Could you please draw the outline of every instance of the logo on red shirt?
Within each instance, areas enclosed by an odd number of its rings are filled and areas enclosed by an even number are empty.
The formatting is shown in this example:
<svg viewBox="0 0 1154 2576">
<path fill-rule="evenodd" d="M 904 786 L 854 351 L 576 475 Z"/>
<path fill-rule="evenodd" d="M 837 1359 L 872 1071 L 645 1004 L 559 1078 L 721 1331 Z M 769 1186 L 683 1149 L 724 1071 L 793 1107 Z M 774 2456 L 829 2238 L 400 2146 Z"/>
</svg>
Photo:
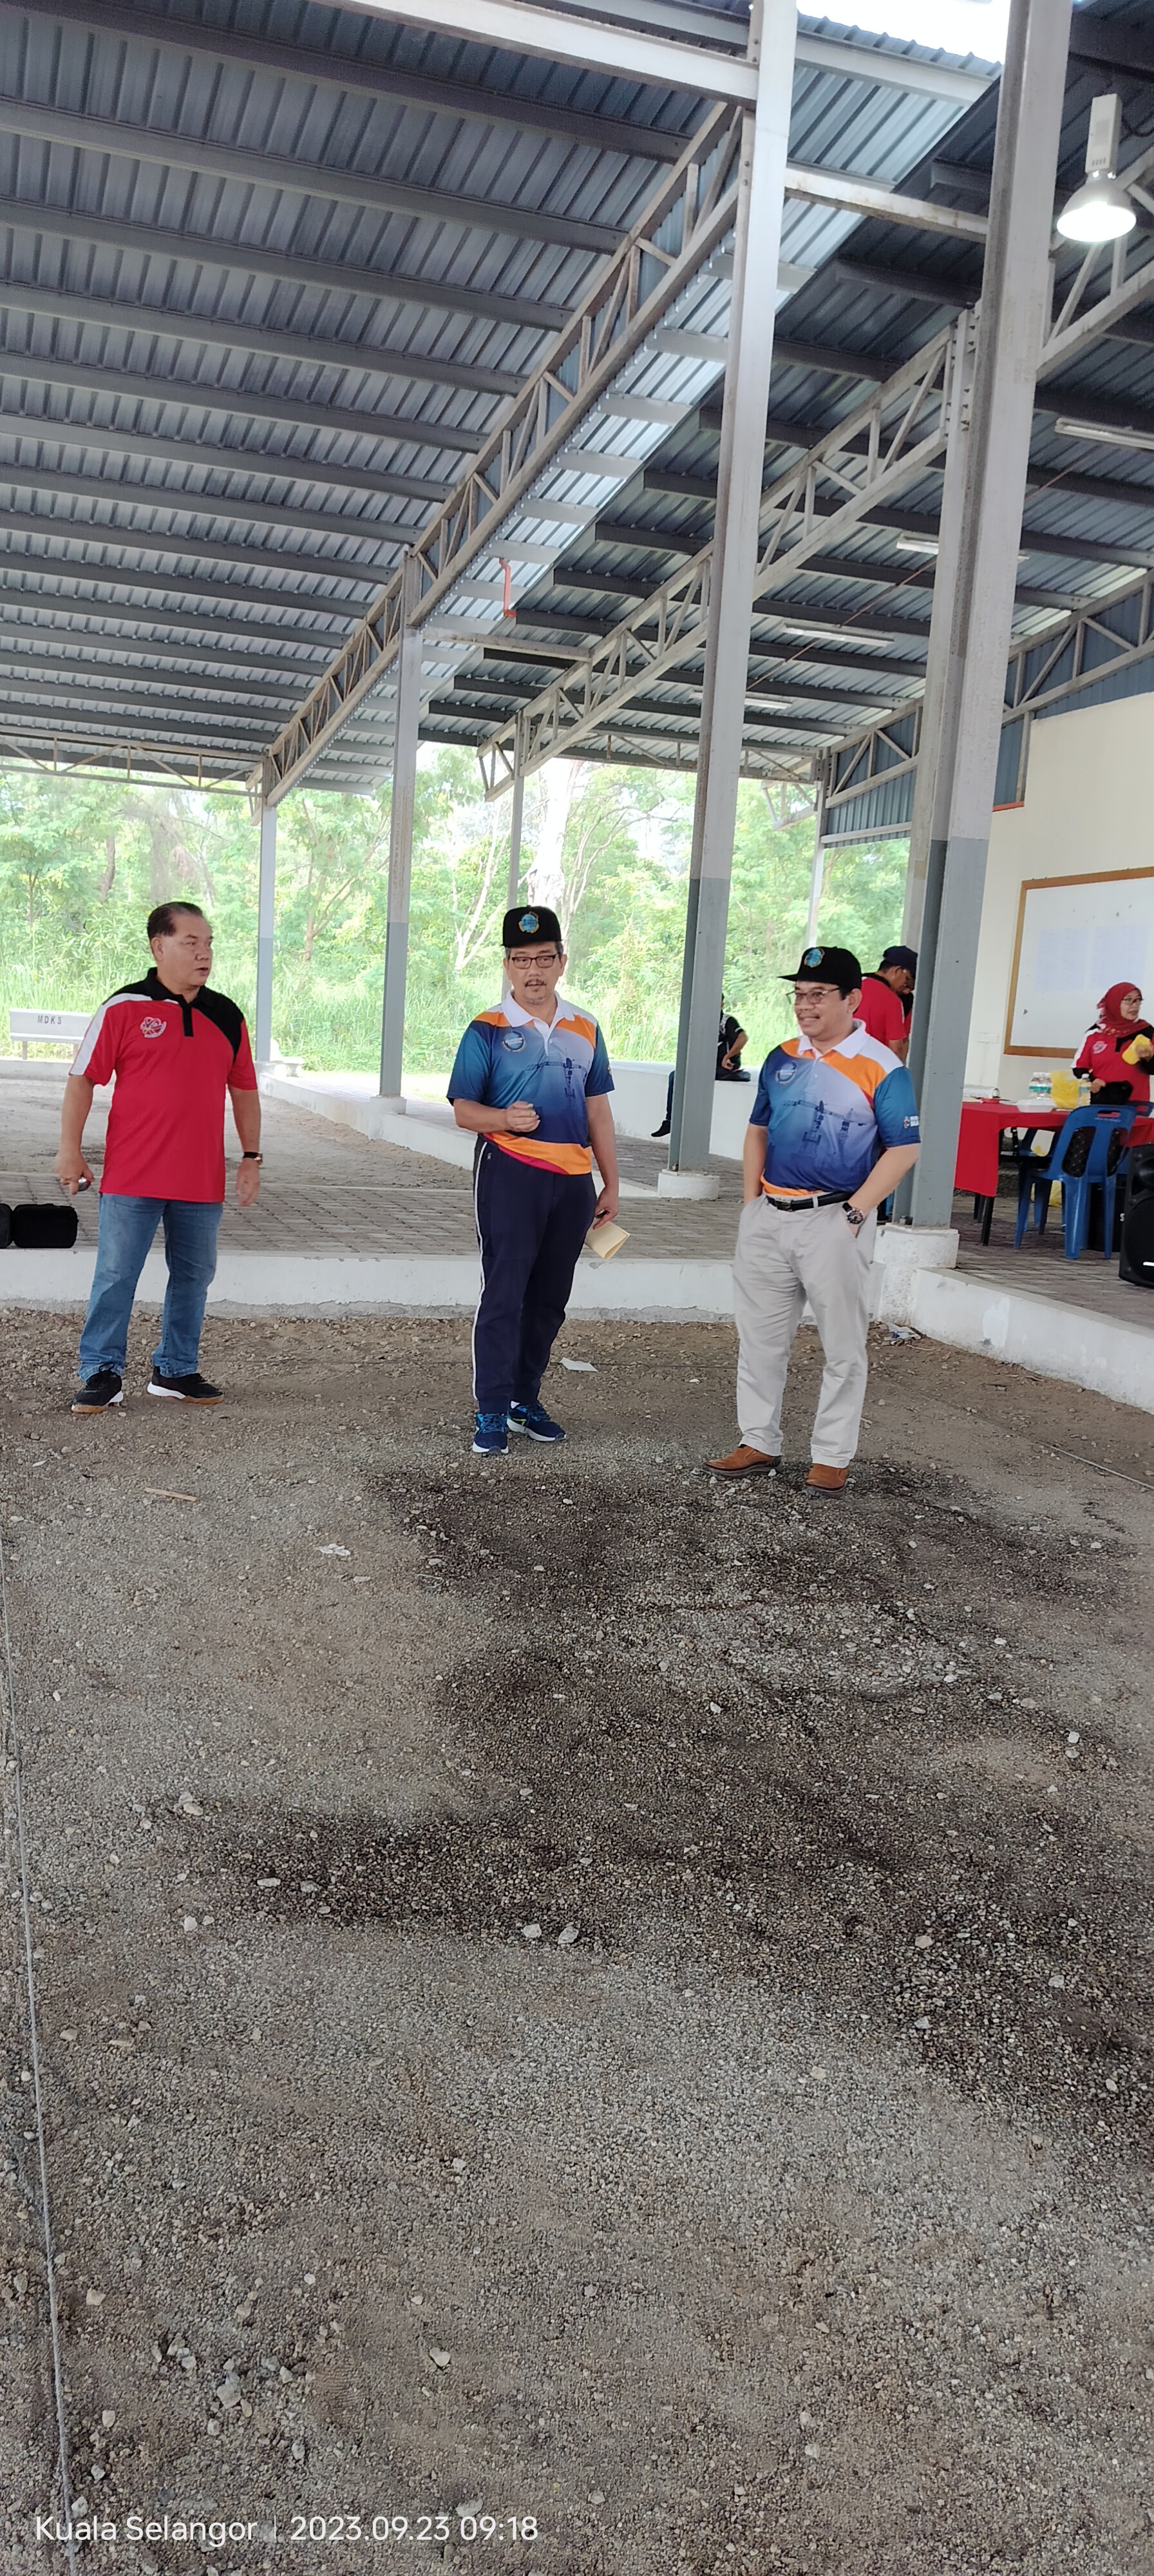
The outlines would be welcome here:
<svg viewBox="0 0 1154 2576">
<path fill-rule="evenodd" d="M 162 1019 L 147 1017 L 140 1024 L 140 1033 L 147 1038 L 155 1038 L 165 1033 L 167 1023 Z"/>
</svg>

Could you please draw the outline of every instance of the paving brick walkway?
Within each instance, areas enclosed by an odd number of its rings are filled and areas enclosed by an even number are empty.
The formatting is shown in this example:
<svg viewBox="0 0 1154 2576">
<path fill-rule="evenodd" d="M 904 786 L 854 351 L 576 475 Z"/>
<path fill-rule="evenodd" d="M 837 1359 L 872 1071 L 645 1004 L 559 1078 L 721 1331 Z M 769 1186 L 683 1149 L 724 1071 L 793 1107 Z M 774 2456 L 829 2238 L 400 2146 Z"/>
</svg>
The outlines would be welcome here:
<svg viewBox="0 0 1154 2576">
<path fill-rule="evenodd" d="M 230 1197 L 221 1226 L 221 1248 L 272 1253 L 426 1256 L 469 1254 L 475 1247 L 470 1175 L 452 1165 L 360 1134 L 280 1101 L 265 1101 L 263 1134 L 266 1159 L 257 1207 L 242 1212 Z M 26 1074 L 6 1071 L 0 1084 L 0 1198 L 9 1201 L 58 1197 L 52 1166 L 58 1137 L 62 1076 L 31 1064 Z M 740 1202 L 740 1171 L 735 1164 L 718 1162 L 721 1197 L 699 1205 L 630 1198 L 621 1209 L 631 1255 L 670 1260 L 731 1258 Z M 666 1158 L 662 1146 L 622 1139 L 622 1175 L 653 1188 Z M 106 1109 L 97 1098 L 86 1135 L 88 1159 L 100 1177 Z M 77 1200 L 82 1240 L 96 1237 L 96 1206 L 90 1197 Z"/>
</svg>

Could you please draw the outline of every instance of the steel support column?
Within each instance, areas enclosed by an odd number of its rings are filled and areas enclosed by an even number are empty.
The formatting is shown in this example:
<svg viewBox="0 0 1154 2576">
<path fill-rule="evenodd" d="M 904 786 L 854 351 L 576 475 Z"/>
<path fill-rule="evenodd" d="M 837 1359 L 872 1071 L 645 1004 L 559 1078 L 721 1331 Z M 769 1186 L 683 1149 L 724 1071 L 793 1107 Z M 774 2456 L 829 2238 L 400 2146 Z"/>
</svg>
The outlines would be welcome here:
<svg viewBox="0 0 1154 2576">
<path fill-rule="evenodd" d="M 416 770 L 420 711 L 421 636 L 410 620 L 417 595 L 417 562 L 412 551 L 406 558 L 402 612 L 403 628 L 398 656 L 390 833 L 387 917 L 379 1090 L 381 1097 L 400 1102 L 402 1097 L 403 1054 Z"/>
<path fill-rule="evenodd" d="M 518 740 L 511 795 L 510 838 L 507 889 L 507 906 L 512 909 L 518 901 L 520 882 L 525 778 L 521 750 L 521 731 L 518 727 Z"/>
<path fill-rule="evenodd" d="M 256 986 L 254 1027 L 255 1055 L 258 1067 L 271 1061 L 277 830 L 277 809 L 262 802 L 259 811 L 259 855 Z"/>
<path fill-rule="evenodd" d="M 814 944 L 818 939 L 820 907 L 823 889 L 825 860 L 825 842 L 824 838 L 825 804 L 828 780 L 824 772 L 818 780 L 815 809 L 815 837 L 806 930 L 806 946 Z"/>
<path fill-rule="evenodd" d="M 751 23 L 751 50 L 758 62 L 756 104 L 744 121 L 738 184 L 729 354 L 726 367 L 714 550 L 700 727 L 698 768 L 670 1148 L 670 1170 L 705 1175 L 710 1146 L 719 1005 L 721 999 L 755 577 L 774 328 L 774 303 L 764 281 L 776 277 L 779 263 L 796 33 L 796 0 L 763 0 Z"/>
<path fill-rule="evenodd" d="M 948 1226 L 996 774 L 1037 368 L 1048 309 L 1050 239 L 1072 0 L 1013 0 L 1000 93 L 989 226 L 946 673 L 936 758 L 927 764 L 932 801 L 911 1062 L 921 1099 L 923 1153 L 912 1180 L 911 1215 L 917 1226 Z"/>
<path fill-rule="evenodd" d="M 923 935 L 928 868 L 947 699 L 958 687 L 961 675 L 954 662 L 956 639 L 955 620 L 973 402 L 973 376 L 976 347 L 976 316 L 967 308 L 955 326 L 950 375 L 950 417 L 944 471 L 924 689 L 917 736 L 918 747 L 901 936 L 903 943 L 918 949 Z"/>
</svg>

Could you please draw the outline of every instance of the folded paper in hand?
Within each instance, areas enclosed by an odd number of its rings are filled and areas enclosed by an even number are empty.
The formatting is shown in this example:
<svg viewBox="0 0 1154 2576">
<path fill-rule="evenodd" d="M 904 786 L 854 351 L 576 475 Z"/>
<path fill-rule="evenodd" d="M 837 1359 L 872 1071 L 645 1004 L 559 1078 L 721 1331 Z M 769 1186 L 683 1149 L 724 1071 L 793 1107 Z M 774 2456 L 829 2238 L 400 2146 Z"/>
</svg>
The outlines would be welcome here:
<svg viewBox="0 0 1154 2576">
<path fill-rule="evenodd" d="M 590 1226 L 585 1238 L 586 1247 L 603 1260 L 612 1257 L 629 1238 L 626 1230 L 612 1220 Z"/>
</svg>

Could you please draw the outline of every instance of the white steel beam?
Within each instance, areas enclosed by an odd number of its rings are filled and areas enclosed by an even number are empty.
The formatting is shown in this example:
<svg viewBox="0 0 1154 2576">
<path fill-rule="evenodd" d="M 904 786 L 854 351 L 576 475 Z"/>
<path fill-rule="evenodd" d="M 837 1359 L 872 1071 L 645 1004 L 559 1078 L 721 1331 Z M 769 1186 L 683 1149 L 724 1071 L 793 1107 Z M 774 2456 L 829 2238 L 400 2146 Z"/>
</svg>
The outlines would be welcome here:
<svg viewBox="0 0 1154 2576">
<path fill-rule="evenodd" d="M 181 52 L 299 76 L 318 87 L 368 94 L 384 100 L 408 100 L 446 115 L 564 136 L 603 149 L 675 161 L 685 137 L 627 120 L 601 117 L 509 91 L 481 89 L 463 80 L 449 81 L 393 63 L 384 64 L 189 20 L 176 20 L 155 10 L 121 6 L 117 0 L 0 0 L 8 14 L 32 14 L 129 37 L 135 45 L 161 43 Z M 796 62 L 878 86 L 942 98 L 963 107 L 975 103 L 996 75 L 885 53 L 869 42 L 798 34 Z M 654 35 L 686 36 L 725 53 L 730 42 L 740 49 L 745 37 L 745 21 L 718 13 L 661 8 L 658 0 L 630 0 L 618 12 L 609 0 L 601 0 L 594 16 L 645 17 Z"/>
<path fill-rule="evenodd" d="M 790 163 L 785 171 L 785 192 L 788 197 L 864 218 L 871 218 L 914 229 L 944 234 L 956 239 L 985 243 L 988 219 L 983 215 L 912 197 L 866 177 Z"/>
<path fill-rule="evenodd" d="M 448 36 L 459 42 L 491 46 L 625 79 L 632 78 L 664 88 L 687 91 L 729 103 L 752 104 L 756 94 L 756 70 L 740 54 L 730 55 L 680 40 L 531 5 L 531 0 L 349 0 L 356 13 L 418 28 L 424 35 Z M 737 42 L 743 42 L 746 28 L 739 21 L 733 29 Z"/>
<path fill-rule="evenodd" d="M 868 81 L 873 86 L 889 87 L 954 101 L 959 108 L 974 104 L 989 89 L 997 71 L 973 72 L 960 68 L 887 53 L 871 46 L 867 38 L 857 43 L 799 32 L 796 44 L 797 63 Z"/>
</svg>

